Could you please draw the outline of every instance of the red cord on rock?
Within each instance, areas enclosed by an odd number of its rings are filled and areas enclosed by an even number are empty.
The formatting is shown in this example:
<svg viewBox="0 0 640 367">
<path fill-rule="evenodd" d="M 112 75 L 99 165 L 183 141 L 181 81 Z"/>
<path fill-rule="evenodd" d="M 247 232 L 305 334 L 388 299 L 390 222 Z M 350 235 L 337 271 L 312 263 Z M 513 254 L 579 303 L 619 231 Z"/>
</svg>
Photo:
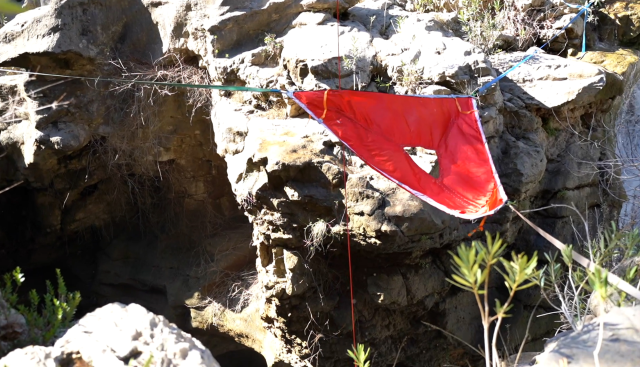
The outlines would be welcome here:
<svg viewBox="0 0 640 367">
<path fill-rule="evenodd" d="M 351 253 L 350 236 L 348 206 L 347 183 L 346 156 L 346 147 L 342 143 L 343 167 L 344 193 L 345 211 L 348 256 L 349 268 L 350 303 L 351 303 L 352 332 L 353 338 L 353 347 L 356 348 L 355 310 L 355 302 L 353 292 L 353 277 Z M 340 25 L 340 13 L 339 4 L 340 0 L 336 0 L 337 35 L 338 70 L 338 89 L 341 89 L 341 61 L 339 47 Z M 354 360 L 354 366 L 356 365 Z"/>
<path fill-rule="evenodd" d="M 340 25 L 340 16 L 339 1 L 341 0 L 336 0 L 336 7 L 337 29 L 337 42 L 338 64 L 338 89 L 341 89 L 341 61 L 339 47 Z"/>
<path fill-rule="evenodd" d="M 353 335 L 353 347 L 356 347 L 356 340 L 355 317 L 355 305 L 353 291 L 353 278 L 351 254 L 349 221 L 348 208 L 347 183 L 346 156 L 346 148 L 344 144 L 342 145 L 343 165 L 343 176 L 344 184 L 345 192 L 344 190 L 345 213 L 346 228 L 349 269 L 350 298 L 351 304 L 352 331 Z"/>
</svg>

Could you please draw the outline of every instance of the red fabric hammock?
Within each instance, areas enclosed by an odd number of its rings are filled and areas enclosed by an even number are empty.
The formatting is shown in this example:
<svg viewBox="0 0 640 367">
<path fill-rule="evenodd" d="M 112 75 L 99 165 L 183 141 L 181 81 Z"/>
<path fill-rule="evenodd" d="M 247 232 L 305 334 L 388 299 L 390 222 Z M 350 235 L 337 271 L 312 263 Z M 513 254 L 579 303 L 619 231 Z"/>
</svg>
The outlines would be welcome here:
<svg viewBox="0 0 640 367">
<path fill-rule="evenodd" d="M 461 218 L 474 219 L 493 213 L 503 205 L 507 199 L 492 162 L 473 98 L 457 96 L 407 96 L 346 90 L 288 92 L 289 96 L 293 98 L 314 118 L 330 130 L 372 168 L 426 202 L 448 213 Z M 422 147 L 436 152 L 440 166 L 439 178 L 435 178 L 419 167 L 405 151 L 404 147 Z"/>
</svg>

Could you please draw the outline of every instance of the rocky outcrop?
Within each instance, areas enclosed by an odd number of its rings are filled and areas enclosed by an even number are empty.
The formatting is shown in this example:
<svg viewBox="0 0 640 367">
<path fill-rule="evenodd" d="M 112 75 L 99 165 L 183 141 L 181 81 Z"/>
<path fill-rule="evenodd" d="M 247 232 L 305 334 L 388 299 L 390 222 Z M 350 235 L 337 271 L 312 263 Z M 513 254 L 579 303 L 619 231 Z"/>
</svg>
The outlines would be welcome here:
<svg viewBox="0 0 640 367">
<path fill-rule="evenodd" d="M 27 327 L 25 318 L 17 311 L 9 307 L 0 292 L 0 353 L 4 353 L 12 347 L 14 343 L 24 338 L 27 334 Z"/>
<path fill-rule="evenodd" d="M 640 43 L 640 5 L 633 1 L 627 0 L 609 2 L 605 11 L 614 19 L 616 20 L 616 33 L 619 40 L 624 44 L 631 45 Z"/>
<path fill-rule="evenodd" d="M 14 351 L 0 360 L 1 366 L 31 366 L 35 367 L 74 366 L 147 366 L 154 365 L 169 366 L 220 367 L 209 351 L 198 341 L 168 322 L 164 317 L 155 315 L 137 304 L 126 305 L 116 303 L 105 306 L 85 316 L 51 347 L 32 346 Z"/>
<path fill-rule="evenodd" d="M 610 367 L 617 366 L 634 366 L 640 358 L 639 349 L 640 340 L 637 338 L 640 334 L 640 307 L 626 307 L 624 308 L 615 308 L 608 313 L 588 323 L 579 331 L 562 333 L 546 342 L 544 353 L 536 357 L 536 365 L 547 366 L 556 366 L 565 363 L 588 367 L 595 366 Z M 594 353 L 598 347 L 597 362 Z"/>
<path fill-rule="evenodd" d="M 180 90 L 73 80 L 58 84 L 55 78 L 1 75 L 2 97 L 13 101 L 12 108 L 0 106 L 11 117 L 0 122 L 0 188 L 24 180 L 24 184 L 0 196 L 4 210 L 0 226 L 0 266 L 8 268 L 16 262 L 33 271 L 55 264 L 67 271 L 70 285 L 78 284 L 88 309 L 113 301 L 138 302 L 197 336 L 214 354 L 260 352 L 269 366 L 344 365 L 351 331 L 346 244 L 346 214 L 350 221 L 358 339 L 374 349 L 379 363 L 392 363 L 403 344 L 398 362 L 407 365 L 465 364 L 472 359 L 459 345 L 420 322 L 436 324 L 475 346 L 482 336 L 474 297 L 451 287 L 444 279 L 450 275 L 448 251 L 465 239 L 478 225 L 446 215 L 386 180 L 341 145 L 337 139 L 279 94 L 216 92 L 207 95 Z M 340 28 L 333 16 L 335 2 L 285 0 L 224 2 L 112 0 L 65 0 L 20 15 L 0 31 L 0 64 L 68 75 L 147 78 L 192 83 L 217 83 L 289 90 L 337 87 L 340 73 L 342 87 L 385 93 L 468 94 L 520 60 L 524 54 L 499 54 L 488 57 L 462 38 L 462 27 L 455 13 L 413 13 L 410 1 L 343 1 Z M 624 68 L 613 70 L 607 62 L 585 62 L 542 53 L 479 98 L 483 129 L 507 195 L 522 208 L 574 203 L 605 222 L 615 217 L 620 204 L 611 197 L 616 181 L 597 169 L 611 149 L 610 141 L 600 139 L 627 90 Z M 504 209 L 488 219 L 486 226 L 523 251 L 546 248 L 543 242 Z M 576 242 L 570 211 L 556 209 L 533 214 L 534 221 L 563 241 Z M 510 346 L 516 345 L 537 300 L 533 294 L 520 295 L 512 313 Z M 416 148 L 407 151 L 419 165 L 437 175 L 437 153 Z M 529 333 L 531 340 L 540 340 L 555 326 L 549 317 Z M 556 17 L 576 12 L 556 1 L 543 3 L 561 10 Z M 507 294 L 498 281 L 491 290 L 499 300 Z M 566 37 L 581 41 L 582 30 L 573 27 Z M 340 39 L 342 69 L 339 74 L 336 36 Z M 543 4 L 524 1 L 522 7 L 536 8 Z"/>
</svg>

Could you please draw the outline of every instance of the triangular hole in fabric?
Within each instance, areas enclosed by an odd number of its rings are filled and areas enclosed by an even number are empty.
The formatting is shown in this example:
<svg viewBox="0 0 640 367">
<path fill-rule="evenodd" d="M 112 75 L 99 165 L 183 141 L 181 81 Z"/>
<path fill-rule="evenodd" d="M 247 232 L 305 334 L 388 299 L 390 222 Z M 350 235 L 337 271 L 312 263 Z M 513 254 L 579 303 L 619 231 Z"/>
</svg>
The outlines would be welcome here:
<svg viewBox="0 0 640 367">
<path fill-rule="evenodd" d="M 440 167 L 436 151 L 420 147 L 404 147 L 405 151 L 420 168 L 435 178 L 438 178 L 439 176 Z"/>
</svg>

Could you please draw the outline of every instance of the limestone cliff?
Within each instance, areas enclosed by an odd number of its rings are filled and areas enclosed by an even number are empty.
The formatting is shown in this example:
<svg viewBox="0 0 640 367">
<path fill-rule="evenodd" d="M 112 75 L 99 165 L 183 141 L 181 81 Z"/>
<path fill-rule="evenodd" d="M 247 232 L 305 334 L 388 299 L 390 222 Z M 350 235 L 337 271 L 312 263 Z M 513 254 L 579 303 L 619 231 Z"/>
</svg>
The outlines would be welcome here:
<svg viewBox="0 0 640 367">
<path fill-rule="evenodd" d="M 24 181 L 0 197 L 0 270 L 19 265 L 36 275 L 61 266 L 69 284 L 82 291 L 85 312 L 110 302 L 135 302 L 165 316 L 203 341 L 216 358 L 232 350 L 252 348 L 274 366 L 346 365 L 351 329 L 344 204 L 350 217 L 358 339 L 373 348 L 376 365 L 392 365 L 401 346 L 397 366 L 463 365 L 474 359 L 463 346 L 419 322 L 424 320 L 448 330 L 474 346 L 481 342 L 481 328 L 472 296 L 449 285 L 449 251 L 478 225 L 448 216 L 395 186 L 363 163 L 292 102 L 279 95 L 197 91 L 40 76 L 32 78 L 10 73 L 0 76 L 0 188 Z M 335 20 L 335 1 L 318 0 L 56 0 L 19 15 L 0 30 L 0 65 L 63 75 L 236 85 L 290 90 L 332 88 L 338 85 L 337 38 L 348 65 L 341 70 L 343 87 L 381 93 L 467 94 L 522 59 L 522 51 L 487 55 L 466 41 L 457 13 L 416 13 L 414 1 L 342 0 L 340 27 Z M 571 28 L 548 54 L 542 52 L 480 98 L 482 124 L 507 196 L 525 210 L 554 203 L 575 204 L 597 225 L 616 218 L 621 206 L 619 181 L 601 166 L 610 158 L 616 142 L 608 132 L 635 82 L 636 52 L 617 50 L 618 44 L 637 46 L 639 25 L 633 11 L 609 7 L 596 12 L 600 25 L 587 24 L 589 52 L 580 60 L 570 57 L 581 42 L 583 29 Z M 548 250 L 547 245 L 505 208 L 487 220 L 486 230 L 500 233 L 521 251 Z M 576 240 L 570 211 L 556 208 L 531 215 L 537 223 L 565 242 Z M 539 297 L 534 290 L 519 295 L 505 343 L 516 346 Z M 545 41 L 573 10 L 558 1 L 521 0 L 523 11 L 544 9 L 554 16 L 539 41 Z M 532 348 L 555 327 L 549 315 L 537 322 L 529 333 Z M 436 168 L 434 154 L 417 150 L 408 152 L 423 166 Z M 505 297 L 500 281 L 495 281 L 495 297 Z M 342 166 L 343 155 L 347 157 L 346 191 Z"/>
</svg>

